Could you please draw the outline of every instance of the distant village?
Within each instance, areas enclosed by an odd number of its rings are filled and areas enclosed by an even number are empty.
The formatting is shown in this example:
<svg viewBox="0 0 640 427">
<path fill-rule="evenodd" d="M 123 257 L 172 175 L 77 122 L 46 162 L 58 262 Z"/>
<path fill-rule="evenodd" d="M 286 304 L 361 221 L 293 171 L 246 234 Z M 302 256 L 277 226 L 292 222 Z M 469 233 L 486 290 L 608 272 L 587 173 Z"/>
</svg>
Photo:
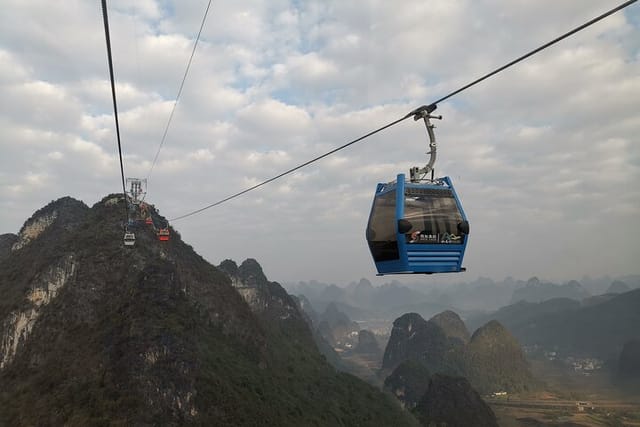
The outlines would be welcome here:
<svg viewBox="0 0 640 427">
<path fill-rule="evenodd" d="M 580 357 L 562 354 L 556 350 L 544 350 L 536 345 L 523 346 L 525 353 L 529 356 L 543 356 L 545 360 L 552 362 L 560 363 L 574 372 L 585 376 L 589 376 L 602 369 L 604 365 L 604 361 L 600 359 L 592 357 Z"/>
</svg>

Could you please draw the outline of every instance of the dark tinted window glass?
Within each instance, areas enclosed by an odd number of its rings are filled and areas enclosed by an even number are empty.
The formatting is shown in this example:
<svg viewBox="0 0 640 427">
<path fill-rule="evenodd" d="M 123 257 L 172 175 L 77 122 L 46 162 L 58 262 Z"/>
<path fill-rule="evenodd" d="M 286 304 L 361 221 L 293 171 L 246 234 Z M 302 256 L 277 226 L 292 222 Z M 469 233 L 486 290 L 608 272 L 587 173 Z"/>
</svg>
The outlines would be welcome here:
<svg viewBox="0 0 640 427">
<path fill-rule="evenodd" d="M 412 189 L 408 188 L 405 192 L 405 217 L 412 225 L 412 230 L 406 235 L 407 243 L 452 244 L 462 244 L 465 236 L 458 231 L 458 223 L 462 221 L 462 216 L 459 211 L 452 193 L 448 190 Z"/>
<path fill-rule="evenodd" d="M 391 191 L 375 198 L 367 230 L 367 238 L 371 252 L 375 261 L 382 261 L 398 259 L 399 257 L 396 235 L 395 220 L 395 203 L 396 191 Z"/>
</svg>

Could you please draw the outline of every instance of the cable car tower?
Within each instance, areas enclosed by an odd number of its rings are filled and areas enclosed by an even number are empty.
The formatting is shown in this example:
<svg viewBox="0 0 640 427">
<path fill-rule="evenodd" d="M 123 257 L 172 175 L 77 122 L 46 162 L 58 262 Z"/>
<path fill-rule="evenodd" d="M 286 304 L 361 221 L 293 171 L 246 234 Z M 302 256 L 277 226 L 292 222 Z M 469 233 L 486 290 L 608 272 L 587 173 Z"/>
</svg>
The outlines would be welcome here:
<svg viewBox="0 0 640 427">
<path fill-rule="evenodd" d="M 131 178 L 127 178 L 126 180 L 129 190 L 127 193 L 132 204 L 138 206 L 144 199 L 146 195 L 147 191 L 147 179 Z"/>
<path fill-rule="evenodd" d="M 126 182 L 129 187 L 129 191 L 126 192 L 126 201 L 128 209 L 131 212 L 128 216 L 128 220 L 125 226 L 125 232 L 123 242 L 125 246 L 134 246 L 136 239 L 135 233 L 128 227 L 135 227 L 135 218 L 137 209 L 140 205 L 146 195 L 147 189 L 147 179 L 131 178 L 127 178 Z"/>
</svg>

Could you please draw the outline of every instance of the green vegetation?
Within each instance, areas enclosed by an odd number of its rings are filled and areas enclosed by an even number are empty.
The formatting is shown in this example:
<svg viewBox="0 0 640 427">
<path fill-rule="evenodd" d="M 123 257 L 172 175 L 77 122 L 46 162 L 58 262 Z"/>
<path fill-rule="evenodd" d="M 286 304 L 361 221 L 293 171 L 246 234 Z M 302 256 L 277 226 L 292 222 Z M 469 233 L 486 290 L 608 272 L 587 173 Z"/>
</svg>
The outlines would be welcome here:
<svg viewBox="0 0 640 427">
<path fill-rule="evenodd" d="M 224 273 L 207 263 L 174 233 L 167 244 L 158 242 L 151 228 L 137 228 L 135 248 L 122 247 L 122 203 L 104 203 L 109 197 L 89 209 L 79 209 L 72 224 L 62 215 L 33 243 L 13 253 L 0 264 L 0 321 L 13 311 L 24 311 L 35 307 L 24 296 L 35 286 L 43 286 L 42 273 L 68 256 L 73 256 L 75 271 L 51 303 L 40 306 L 34 327 L 11 363 L 0 372 L 0 425 L 123 426 L 127 425 L 376 426 L 410 426 L 418 423 L 388 396 L 352 376 L 335 371 L 318 352 L 309 329 L 288 296 L 278 284 L 263 281 L 271 302 L 280 300 L 282 309 L 293 314 L 287 318 L 276 311 L 253 312 Z M 254 270 L 245 274 L 255 278 Z"/>
<path fill-rule="evenodd" d="M 427 368 L 422 363 L 412 360 L 408 360 L 401 363 L 384 381 L 384 389 L 390 392 L 408 408 L 413 409 L 424 395 L 428 387 L 431 374 Z"/>
<path fill-rule="evenodd" d="M 622 294 L 601 298 L 587 305 L 582 305 L 577 301 L 561 298 L 535 303 L 520 302 L 503 308 L 494 313 L 471 320 L 470 324 L 474 325 L 494 319 L 502 323 L 523 345 L 535 345 L 545 349 L 553 349 L 564 354 L 581 355 L 603 359 L 617 358 L 625 342 L 640 338 L 640 301 L 640 288 Z"/>
<path fill-rule="evenodd" d="M 384 355 L 383 368 L 390 371 L 404 361 L 411 360 L 420 363 L 430 372 L 465 377 L 481 394 L 488 394 L 499 391 L 518 392 L 530 388 L 533 383 L 529 365 L 519 344 L 500 323 L 493 321 L 478 329 L 469 341 L 467 332 L 463 322 L 455 313 L 448 311 L 426 321 L 417 313 L 408 313 L 395 320 L 392 334 Z"/>
<path fill-rule="evenodd" d="M 467 426 L 482 427 L 498 427 L 496 416 L 492 410 L 481 398 L 465 378 L 457 377 L 451 377 L 435 373 L 430 380 L 428 389 L 413 411 L 424 426 L 438 426 L 463 427 Z"/>
<path fill-rule="evenodd" d="M 465 363 L 464 362 L 466 376 L 476 389 L 485 394 L 499 391 L 520 392 L 529 389 L 533 382 L 528 363 L 517 340 L 497 321 L 491 321 L 474 333 L 464 353 Z"/>
</svg>

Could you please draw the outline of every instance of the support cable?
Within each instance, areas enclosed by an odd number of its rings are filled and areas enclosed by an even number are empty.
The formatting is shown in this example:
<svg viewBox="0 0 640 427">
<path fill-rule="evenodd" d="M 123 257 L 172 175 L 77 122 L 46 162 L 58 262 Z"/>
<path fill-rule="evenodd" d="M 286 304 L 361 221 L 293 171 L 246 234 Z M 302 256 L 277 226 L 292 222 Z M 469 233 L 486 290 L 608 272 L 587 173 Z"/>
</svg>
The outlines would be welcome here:
<svg viewBox="0 0 640 427">
<path fill-rule="evenodd" d="M 460 88 L 437 100 L 428 105 L 424 105 L 412 111 L 403 117 L 396 120 L 373 131 L 343 145 L 277 175 L 262 182 L 209 205 L 174 218 L 169 221 L 176 221 L 199 213 L 203 211 L 222 204 L 296 171 L 313 163 L 337 152 L 365 139 L 381 131 L 397 124 L 410 117 L 414 117 L 415 121 L 421 119 L 425 113 L 428 114 L 434 111 L 439 103 L 450 98 L 479 83 L 539 52 L 580 31 L 621 10 L 638 1 L 636 0 L 628 0 L 620 5 L 575 28 L 506 64 Z"/>
<path fill-rule="evenodd" d="M 251 187 L 204 207 L 181 216 L 168 220 L 170 221 L 174 221 L 194 215 L 208 209 L 219 205 L 260 187 L 300 169 L 347 147 L 363 140 L 412 116 L 409 114 L 404 117 L 399 119 L 373 131 L 345 144 L 295 167 Z"/>
<path fill-rule="evenodd" d="M 158 148 L 149 171 L 146 178 L 148 180 L 155 166 L 161 150 L 165 142 L 168 131 L 185 83 L 200 37 L 203 30 L 204 26 L 212 0 L 209 0 L 195 41 L 193 46 L 192 51 L 185 70 L 178 92 L 171 111 L 166 125 Z"/>
<path fill-rule="evenodd" d="M 485 75 L 437 100 L 432 104 L 438 104 L 447 99 L 469 88 L 498 73 L 539 52 L 576 33 L 609 16 L 619 11 L 636 2 L 638 0 L 629 0 L 624 3 L 602 14 L 564 34 L 510 62 Z"/>
<path fill-rule="evenodd" d="M 129 215 L 126 191 L 125 182 L 125 177 L 122 154 L 121 141 L 118 116 L 115 85 L 115 81 L 113 68 L 112 53 L 110 39 L 109 26 L 106 0 L 101 0 L 104 26 L 107 51 L 109 71 L 110 75 L 111 88 L 115 121 L 120 167 L 122 182 L 123 195 L 125 199 L 125 216 L 126 220 L 125 224 L 127 224 L 129 219 Z"/>
</svg>

